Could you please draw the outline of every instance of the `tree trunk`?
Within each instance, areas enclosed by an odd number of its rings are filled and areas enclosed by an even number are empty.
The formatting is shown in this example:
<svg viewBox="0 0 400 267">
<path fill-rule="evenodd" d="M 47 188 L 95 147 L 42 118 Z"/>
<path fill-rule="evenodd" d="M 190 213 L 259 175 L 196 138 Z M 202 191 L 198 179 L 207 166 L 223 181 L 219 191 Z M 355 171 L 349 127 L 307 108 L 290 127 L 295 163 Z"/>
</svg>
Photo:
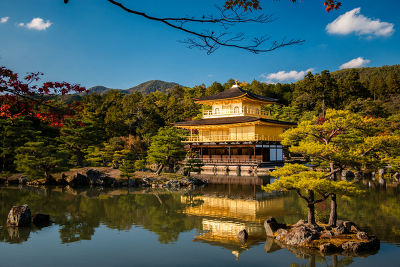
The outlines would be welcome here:
<svg viewBox="0 0 400 267">
<path fill-rule="evenodd" d="M 160 164 L 158 167 L 157 171 L 156 172 L 157 175 L 161 175 L 160 174 L 164 167 L 164 164 Z"/>
<path fill-rule="evenodd" d="M 47 184 L 50 183 L 50 175 L 48 170 L 46 168 L 44 171 L 45 179 Z"/>
<path fill-rule="evenodd" d="M 331 194 L 331 205 L 330 212 L 329 225 L 333 227 L 337 226 L 336 225 L 337 219 L 337 207 L 336 194 Z"/>
<path fill-rule="evenodd" d="M 331 194 L 331 204 L 329 221 L 329 225 L 333 227 L 337 226 L 336 225 L 337 217 L 337 205 L 336 194 Z M 330 164 L 331 178 L 332 181 L 336 181 L 336 176 L 334 172 L 334 164 L 332 161 Z"/>
<path fill-rule="evenodd" d="M 308 211 L 308 223 L 311 224 L 316 224 L 315 217 L 315 212 L 314 195 L 314 191 L 310 190 L 308 190 L 308 205 L 307 203 Z"/>
<path fill-rule="evenodd" d="M 82 167 L 83 165 L 83 154 L 79 149 L 77 152 L 76 150 L 76 154 L 75 152 L 77 159 L 77 166 Z"/>
</svg>

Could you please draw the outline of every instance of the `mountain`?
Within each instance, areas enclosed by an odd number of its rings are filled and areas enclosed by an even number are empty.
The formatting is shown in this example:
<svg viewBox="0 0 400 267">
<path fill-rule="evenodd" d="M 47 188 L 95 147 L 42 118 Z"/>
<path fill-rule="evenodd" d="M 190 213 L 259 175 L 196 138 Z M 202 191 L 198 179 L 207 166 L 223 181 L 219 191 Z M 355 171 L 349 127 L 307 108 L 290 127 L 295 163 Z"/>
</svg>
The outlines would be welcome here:
<svg viewBox="0 0 400 267">
<path fill-rule="evenodd" d="M 108 88 L 104 86 L 95 86 L 88 89 L 88 93 L 91 94 L 91 93 L 104 94 L 110 91 L 111 90 L 118 90 L 122 92 L 122 93 L 131 94 L 129 93 L 139 92 L 144 94 L 148 94 L 157 91 L 165 92 L 168 90 L 166 89 L 171 89 L 175 86 L 181 86 L 178 84 L 173 82 L 169 82 L 158 80 L 151 80 L 146 82 L 145 82 L 130 88 L 126 90 L 122 89 L 116 89 Z"/>
<path fill-rule="evenodd" d="M 166 89 L 171 89 L 176 86 L 180 86 L 179 84 L 172 82 L 167 82 L 159 80 L 152 80 L 145 82 L 133 87 L 128 89 L 127 91 L 131 92 L 129 93 L 140 92 L 146 94 L 157 91 L 165 92 L 168 90 Z"/>
</svg>

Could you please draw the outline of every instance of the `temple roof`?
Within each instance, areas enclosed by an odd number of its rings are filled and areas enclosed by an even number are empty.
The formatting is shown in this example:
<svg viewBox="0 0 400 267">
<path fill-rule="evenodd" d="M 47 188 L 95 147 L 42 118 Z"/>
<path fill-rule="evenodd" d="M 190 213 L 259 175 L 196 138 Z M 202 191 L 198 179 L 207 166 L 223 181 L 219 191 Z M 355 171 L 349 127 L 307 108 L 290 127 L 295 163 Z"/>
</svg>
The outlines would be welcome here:
<svg viewBox="0 0 400 267">
<path fill-rule="evenodd" d="M 215 100 L 230 99 L 239 97 L 247 95 L 246 96 L 252 99 L 269 102 L 276 102 L 279 100 L 277 99 L 271 98 L 258 95 L 255 94 L 245 90 L 236 85 L 234 85 L 229 89 L 214 95 L 197 98 L 194 98 L 195 101 L 202 101 Z"/>
<path fill-rule="evenodd" d="M 238 116 L 234 117 L 230 117 L 216 118 L 205 119 L 186 121 L 181 122 L 177 122 L 173 125 L 178 126 L 191 126 L 212 125 L 231 124 L 242 123 L 253 122 L 258 121 L 270 123 L 274 124 L 287 125 L 296 125 L 296 123 L 282 121 L 269 119 L 261 118 L 246 116 Z"/>
</svg>

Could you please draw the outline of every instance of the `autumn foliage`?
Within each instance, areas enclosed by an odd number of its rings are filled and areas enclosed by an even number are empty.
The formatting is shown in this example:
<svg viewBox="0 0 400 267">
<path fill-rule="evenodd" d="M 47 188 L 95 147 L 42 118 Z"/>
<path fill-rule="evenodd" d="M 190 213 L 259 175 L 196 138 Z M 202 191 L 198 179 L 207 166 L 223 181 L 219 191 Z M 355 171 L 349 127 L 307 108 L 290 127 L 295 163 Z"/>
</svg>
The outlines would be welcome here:
<svg viewBox="0 0 400 267">
<path fill-rule="evenodd" d="M 67 105 L 55 102 L 55 97 L 65 95 L 69 93 L 77 93 L 86 91 L 86 89 L 78 84 L 72 84 L 65 82 L 47 82 L 40 84 L 40 79 L 43 74 L 39 72 L 29 74 L 21 79 L 18 74 L 3 66 L 0 69 L 0 117 L 4 117 L 13 119 L 22 116 L 33 116 L 41 120 L 50 122 L 52 126 L 63 127 L 63 120 L 67 117 L 71 117 L 79 107 L 79 103 Z"/>
</svg>

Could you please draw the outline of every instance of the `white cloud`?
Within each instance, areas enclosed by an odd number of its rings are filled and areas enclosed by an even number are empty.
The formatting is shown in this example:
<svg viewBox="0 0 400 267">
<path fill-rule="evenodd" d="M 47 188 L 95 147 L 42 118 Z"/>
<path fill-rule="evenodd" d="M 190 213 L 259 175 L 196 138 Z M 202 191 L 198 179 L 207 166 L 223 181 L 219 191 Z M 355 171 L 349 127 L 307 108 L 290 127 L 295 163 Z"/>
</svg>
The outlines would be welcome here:
<svg viewBox="0 0 400 267">
<path fill-rule="evenodd" d="M 281 71 L 274 73 L 267 74 L 263 74 L 260 76 L 267 80 L 268 83 L 274 83 L 274 81 L 278 81 L 279 82 L 293 80 L 291 81 L 296 81 L 302 79 L 309 71 L 313 71 L 313 69 L 311 68 L 306 70 L 300 71 L 296 71 L 294 70 L 286 72 L 287 71 Z"/>
<path fill-rule="evenodd" d="M 49 20 L 45 21 L 41 18 L 33 18 L 30 22 L 25 24 L 23 23 L 19 23 L 18 26 L 23 27 L 25 27 L 29 29 L 37 30 L 42 31 L 40 30 L 45 30 L 51 26 L 53 24 Z"/>
<path fill-rule="evenodd" d="M 358 35 L 364 35 L 370 37 L 377 36 L 381 36 L 386 37 L 391 36 L 394 32 L 394 23 L 382 22 L 378 19 L 373 19 L 366 17 L 360 13 L 360 7 L 352 10 L 340 16 L 335 20 L 327 25 L 326 29 L 328 33 L 333 34 L 345 35 L 354 33 Z"/>
<path fill-rule="evenodd" d="M 370 61 L 369 59 L 364 59 L 363 57 L 359 57 L 354 59 L 353 59 L 345 63 L 340 66 L 340 69 L 355 68 L 362 67 L 371 62 Z"/>
<path fill-rule="evenodd" d="M 3 17 L 0 19 L 0 23 L 6 23 L 9 19 L 9 17 Z"/>
</svg>

